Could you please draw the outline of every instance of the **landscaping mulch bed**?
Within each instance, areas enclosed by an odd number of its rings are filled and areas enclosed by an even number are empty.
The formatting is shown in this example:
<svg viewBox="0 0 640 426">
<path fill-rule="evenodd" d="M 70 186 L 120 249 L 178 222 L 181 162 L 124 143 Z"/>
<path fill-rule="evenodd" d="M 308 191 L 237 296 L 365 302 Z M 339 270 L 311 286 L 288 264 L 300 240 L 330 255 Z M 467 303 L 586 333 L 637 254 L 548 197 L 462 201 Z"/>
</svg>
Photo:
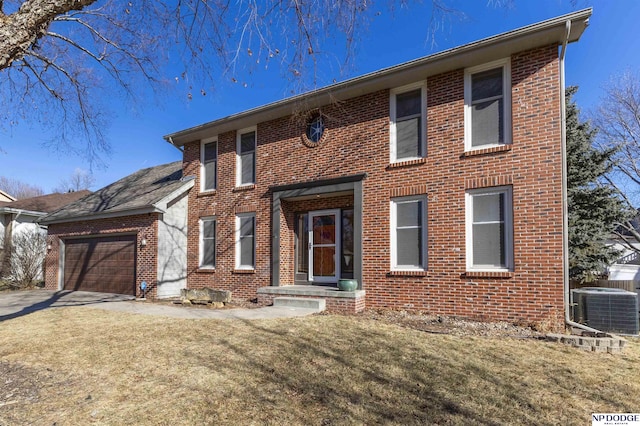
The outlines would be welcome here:
<svg viewBox="0 0 640 426">
<path fill-rule="evenodd" d="M 408 328 L 436 334 L 446 334 L 458 336 L 512 337 L 517 338 L 539 338 L 545 334 L 531 328 L 506 322 L 482 322 L 447 316 L 435 315 L 419 312 L 412 312 L 401 310 L 383 309 L 367 310 L 357 315 L 362 317 Z"/>
</svg>

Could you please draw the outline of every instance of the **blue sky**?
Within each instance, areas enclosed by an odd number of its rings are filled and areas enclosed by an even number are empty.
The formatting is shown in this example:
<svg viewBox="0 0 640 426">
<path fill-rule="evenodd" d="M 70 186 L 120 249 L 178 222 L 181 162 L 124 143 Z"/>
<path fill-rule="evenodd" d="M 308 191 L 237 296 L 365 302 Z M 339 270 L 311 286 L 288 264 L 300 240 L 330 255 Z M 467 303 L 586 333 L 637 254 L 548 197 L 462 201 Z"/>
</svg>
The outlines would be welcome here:
<svg viewBox="0 0 640 426">
<path fill-rule="evenodd" d="M 322 85 L 360 75 L 587 7 L 594 7 L 590 25 L 579 42 L 569 45 L 566 58 L 567 84 L 581 86 L 576 99 L 580 108 L 585 111 L 595 107 L 603 93 L 603 86 L 612 77 L 626 70 L 640 70 L 640 0 L 565 1 L 561 0 L 514 1 L 509 7 L 497 6 L 499 0 L 477 1 L 451 0 L 450 4 L 466 13 L 464 18 L 452 17 L 442 22 L 434 40 L 429 40 L 427 32 L 430 17 L 429 0 L 421 5 L 413 5 L 408 8 L 396 8 L 392 13 L 386 6 L 376 9 L 379 13 L 359 37 L 348 72 L 340 74 L 337 60 L 325 62 L 318 72 Z M 161 102 L 131 106 L 118 99 L 111 100 L 114 118 L 107 132 L 112 148 L 112 154 L 102 159 L 107 167 L 92 170 L 97 181 L 92 189 L 98 189 L 139 169 L 181 159 L 181 153 L 162 139 L 163 135 L 281 99 L 291 94 L 292 86 L 273 66 L 268 70 L 255 70 L 240 76 L 238 84 L 227 78 L 221 80 L 213 92 L 203 96 L 195 95 L 192 101 L 187 101 L 184 91 L 174 90 L 164 95 Z M 89 169 L 86 159 L 56 152 L 44 146 L 54 135 L 36 123 L 22 123 L 14 128 L 0 128 L 0 175 L 14 178 L 41 187 L 48 193 L 62 179 L 70 176 L 76 168 Z"/>
</svg>

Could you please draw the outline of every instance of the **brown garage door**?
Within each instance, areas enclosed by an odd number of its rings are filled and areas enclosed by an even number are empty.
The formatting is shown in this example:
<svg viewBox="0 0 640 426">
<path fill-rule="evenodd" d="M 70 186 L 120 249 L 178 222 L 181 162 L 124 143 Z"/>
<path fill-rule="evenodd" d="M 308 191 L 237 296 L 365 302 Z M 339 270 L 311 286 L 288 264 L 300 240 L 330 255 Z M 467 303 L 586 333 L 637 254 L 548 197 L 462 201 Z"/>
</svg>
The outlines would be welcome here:
<svg viewBox="0 0 640 426">
<path fill-rule="evenodd" d="M 65 240 L 64 274 L 64 290 L 72 290 L 103 292 L 135 295 L 135 275 L 136 237 L 132 235 L 108 237 Z"/>
</svg>

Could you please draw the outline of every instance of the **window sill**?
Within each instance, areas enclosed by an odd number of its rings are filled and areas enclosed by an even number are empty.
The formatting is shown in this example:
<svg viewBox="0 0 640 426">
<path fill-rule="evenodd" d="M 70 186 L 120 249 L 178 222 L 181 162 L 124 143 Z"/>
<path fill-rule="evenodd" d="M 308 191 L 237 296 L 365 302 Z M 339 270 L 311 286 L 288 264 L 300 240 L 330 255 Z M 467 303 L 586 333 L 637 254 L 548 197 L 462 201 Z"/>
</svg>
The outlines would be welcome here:
<svg viewBox="0 0 640 426">
<path fill-rule="evenodd" d="M 197 194 L 197 196 L 198 198 L 217 195 L 216 194 L 217 192 L 215 189 L 213 190 L 202 191 Z"/>
<path fill-rule="evenodd" d="M 257 187 L 256 186 L 255 184 L 248 184 L 246 185 L 238 186 L 233 189 L 233 192 L 239 192 L 244 191 L 253 190 Z"/>
<path fill-rule="evenodd" d="M 199 268 L 195 271 L 198 273 L 211 274 L 216 272 L 216 269 L 214 268 Z"/>
<path fill-rule="evenodd" d="M 232 273 L 235 274 L 254 274 L 256 273 L 255 269 L 233 269 Z"/>
<path fill-rule="evenodd" d="M 419 159 L 414 159 L 402 161 L 391 163 L 387 166 L 387 169 L 392 169 L 406 167 L 414 165 L 423 164 L 427 162 L 427 158 L 417 158 Z"/>
<path fill-rule="evenodd" d="M 387 276 L 392 277 L 413 276 L 411 277 L 423 277 L 428 275 L 428 271 L 426 270 L 394 270 L 389 272 L 388 271 Z"/>
<path fill-rule="evenodd" d="M 510 271 L 467 271 L 461 275 L 464 278 L 499 278 L 508 279 L 513 278 L 514 273 Z"/>
<path fill-rule="evenodd" d="M 504 144 L 506 145 L 495 146 L 484 148 L 479 148 L 468 151 L 465 151 L 462 155 L 463 158 L 477 156 L 510 151 L 512 148 L 512 144 Z"/>
</svg>

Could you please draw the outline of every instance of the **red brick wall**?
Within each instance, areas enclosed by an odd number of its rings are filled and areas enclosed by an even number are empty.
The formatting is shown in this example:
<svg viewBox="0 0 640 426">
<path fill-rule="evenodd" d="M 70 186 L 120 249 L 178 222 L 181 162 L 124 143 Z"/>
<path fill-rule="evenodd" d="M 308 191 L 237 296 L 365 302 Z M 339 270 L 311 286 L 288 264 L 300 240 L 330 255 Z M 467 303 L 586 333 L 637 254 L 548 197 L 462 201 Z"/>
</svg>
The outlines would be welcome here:
<svg viewBox="0 0 640 426">
<path fill-rule="evenodd" d="M 136 290 L 140 296 L 139 284 L 145 280 L 148 284 L 147 297 L 155 298 L 157 287 L 157 223 L 158 215 L 154 213 L 124 217 L 48 225 L 48 243 L 52 248 L 48 252 L 45 259 L 45 288 L 52 290 L 58 290 L 58 274 L 60 241 L 70 237 L 93 236 L 106 236 L 116 233 L 137 233 L 136 256 Z M 142 248 L 140 244 L 144 237 L 148 244 Z"/>
<path fill-rule="evenodd" d="M 271 197 L 269 186 L 331 178 L 365 172 L 369 175 L 363 182 L 363 286 L 367 307 L 387 307 L 423 310 L 433 313 L 484 319 L 519 321 L 541 321 L 562 311 L 561 147 L 558 46 L 547 46 L 512 56 L 512 146 L 466 156 L 464 150 L 464 90 L 462 69 L 427 78 L 427 159 L 403 165 L 389 165 L 389 91 L 384 90 L 323 107 L 322 112 L 326 118 L 327 132 L 318 146 L 311 147 L 303 143 L 304 122 L 287 117 L 257 124 L 257 182 L 253 188 L 235 191 L 235 131 L 219 135 L 219 184 L 216 193 L 199 194 L 199 142 L 185 145 L 184 173 L 198 175 L 194 191 L 190 192 L 188 287 L 210 286 L 232 290 L 235 296 L 254 298 L 257 287 L 270 285 Z M 514 273 L 466 275 L 465 232 L 465 190 L 505 184 L 513 185 Z M 419 275 L 390 273 L 389 211 L 391 198 L 408 194 L 426 194 L 428 199 L 428 271 Z M 257 263 L 255 272 L 247 274 L 234 273 L 234 214 L 239 211 L 255 211 L 257 220 Z M 215 214 L 218 218 L 217 267 L 215 272 L 198 271 L 198 217 Z M 290 209 L 284 208 L 281 219 L 282 242 L 281 265 L 282 284 L 290 284 L 294 260 Z"/>
</svg>

